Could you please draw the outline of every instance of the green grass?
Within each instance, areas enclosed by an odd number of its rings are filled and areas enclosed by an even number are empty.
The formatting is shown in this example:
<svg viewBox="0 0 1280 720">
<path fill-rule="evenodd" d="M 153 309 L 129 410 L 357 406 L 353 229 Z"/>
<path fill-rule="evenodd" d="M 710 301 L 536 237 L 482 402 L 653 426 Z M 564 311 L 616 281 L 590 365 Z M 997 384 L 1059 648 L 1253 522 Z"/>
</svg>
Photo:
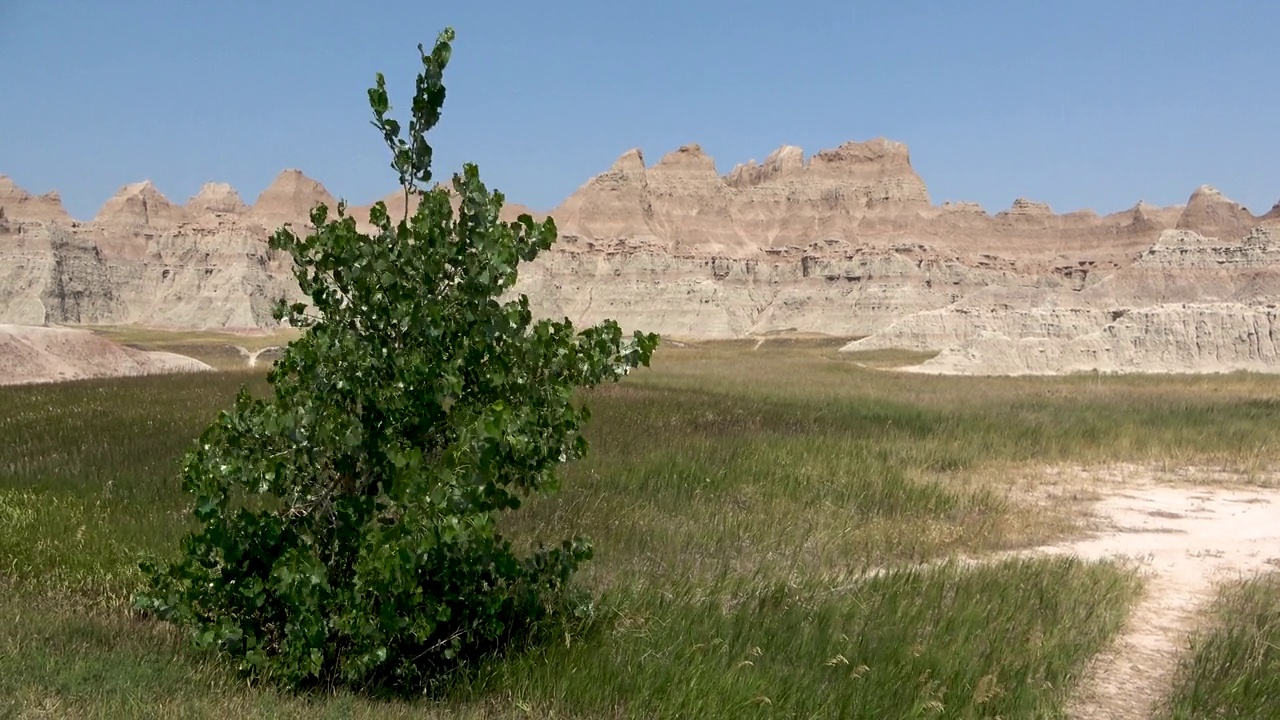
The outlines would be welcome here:
<svg viewBox="0 0 1280 720">
<path fill-rule="evenodd" d="M 668 593 L 615 593 L 605 598 L 598 626 L 568 642 L 476 669 L 445 703 L 391 702 L 339 692 L 295 697 L 266 688 L 248 688 L 210 656 L 192 651 L 177 635 L 159 624 L 114 613 L 59 612 L 9 599 L 0 608 L 0 709 L 60 708 L 59 716 L 127 717 L 256 715 L 260 716 L 545 717 L 1054 717 L 1083 661 L 1115 631 L 1138 585 L 1132 576 L 1109 565 L 1058 559 L 1012 561 L 971 569 L 957 565 L 897 570 L 838 587 L 804 588 L 781 583 L 725 582 L 711 589 L 677 585 Z"/>
<path fill-rule="evenodd" d="M 540 708 L 551 715 L 567 706 L 583 717 L 610 716 L 712 718 L 784 717 L 845 718 L 926 717 L 1051 717 L 1058 713 L 1084 658 L 1097 651 L 1118 627 L 1138 586 L 1134 577 L 1111 566 L 1060 558 L 1010 561 L 975 568 L 949 563 L 927 569 L 907 568 L 822 587 L 763 580 L 756 582 L 728 581 L 710 586 L 674 585 L 669 592 L 616 599 L 598 635 L 496 665 L 466 688 L 466 697 L 507 696 L 516 707 Z"/>
<path fill-rule="evenodd" d="M 1274 717 L 1280 707 L 1280 572 L 1272 572 L 1263 576 L 1228 586 L 1215 601 L 1209 627 L 1193 641 L 1191 651 L 1178 669 L 1174 690 L 1161 712 L 1161 717 L 1179 720 L 1198 718 L 1255 718 Z"/>
<path fill-rule="evenodd" d="M 186 527 L 186 502 L 176 478 L 177 461 L 243 383 L 265 392 L 266 386 L 259 374 L 201 373 L 188 375 L 98 380 L 6 388 L 0 394 L 0 551 L 0 587 L 18 587 L 55 603 L 78 607 L 124 607 L 137 582 L 137 553 L 170 551 Z"/>
<path fill-rule="evenodd" d="M 913 351 L 897 349 L 880 349 L 882 350 L 859 351 L 845 353 L 843 358 L 872 368 L 896 368 L 920 364 L 936 356 L 938 352 L 924 351 Z"/>
<path fill-rule="evenodd" d="M 1071 509 L 1033 507 L 1008 494 L 1010 481 L 1047 464 L 1126 462 L 1207 465 L 1261 481 L 1277 460 L 1280 382 L 1259 376 L 974 379 L 907 376 L 865 368 L 836 353 L 838 340 L 770 340 L 765 343 L 706 343 L 662 349 L 653 369 L 590 393 L 592 455 L 562 472 L 562 491 L 506 518 L 507 532 L 524 543 L 582 533 L 593 537 L 598 553 L 580 577 L 599 599 L 596 623 L 549 649 L 476 668 L 442 701 L 389 702 L 337 692 L 298 697 L 246 686 L 216 658 L 194 652 L 169 628 L 129 612 L 139 554 L 172 552 L 188 521 L 175 473 L 180 455 L 245 381 L 264 392 L 261 374 L 233 373 L 119 379 L 0 389 L 0 714 L 45 712 L 57 716 L 501 717 L 1058 717 L 1075 676 L 1122 620 L 1138 587 L 1132 571 L 1111 564 L 1042 559 L 975 567 L 945 559 L 1039 544 L 1072 530 Z"/>
<path fill-rule="evenodd" d="M 218 345 L 222 344 L 239 345 L 251 350 L 286 344 L 300 335 L 298 330 L 291 328 L 237 332 L 217 330 L 177 330 L 126 325 L 85 326 L 116 342 L 143 346 L 176 344 L 197 345 Z"/>
</svg>

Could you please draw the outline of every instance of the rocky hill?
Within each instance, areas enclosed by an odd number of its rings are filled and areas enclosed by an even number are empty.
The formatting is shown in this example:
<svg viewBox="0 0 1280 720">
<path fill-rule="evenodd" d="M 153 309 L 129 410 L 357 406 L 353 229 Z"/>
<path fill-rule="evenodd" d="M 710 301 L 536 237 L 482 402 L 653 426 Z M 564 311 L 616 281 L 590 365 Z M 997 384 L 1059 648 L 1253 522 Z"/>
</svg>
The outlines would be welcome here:
<svg viewBox="0 0 1280 720">
<path fill-rule="evenodd" d="M 1058 215 L 1046 204 L 1023 198 L 994 215 L 969 202 L 934 205 L 905 145 L 882 139 L 806 154 L 789 145 L 722 175 L 698 145 L 684 146 L 648 166 L 640 150 L 631 150 L 552 210 L 562 236 L 555 249 L 524 269 L 520 286 L 540 313 L 587 323 L 611 316 L 626 325 L 682 336 L 735 337 L 788 330 L 868 337 L 850 349 L 893 346 L 942 351 L 931 367 L 977 373 L 1001 341 L 1065 343 L 1113 327 L 1112 338 L 1140 337 L 1157 323 L 1172 329 L 1176 313 L 1134 314 L 1130 312 L 1183 304 L 1197 317 L 1261 318 L 1277 296 L 1280 261 L 1272 241 L 1280 231 L 1280 205 L 1258 217 L 1208 186 L 1194 190 L 1184 207 L 1156 207 L 1143 203 L 1104 217 L 1087 210 Z M 177 327 L 258 327 L 269 325 L 273 298 L 294 292 L 286 260 L 267 250 L 266 237 L 281 222 L 304 228 L 315 202 L 336 203 L 326 188 L 296 170 L 285 170 L 250 206 L 228 185 L 210 182 L 182 206 L 171 202 L 150 182 L 126 185 L 87 223 L 71 219 L 55 193 L 35 197 L 0 175 L 0 322 L 31 324 L 140 324 Z M 1027 371 L 1075 369 L 1092 361 L 1023 362 Z M 393 215 L 406 212 L 404 194 L 392 193 L 385 200 Z M 1067 357 L 1077 351 L 1045 347 L 1034 356 Z M 509 219 L 529 209 L 512 205 L 505 214 Z M 1144 361 L 1139 354 L 1122 354 L 1124 363 Z M 351 209 L 363 223 L 370 206 Z"/>
</svg>

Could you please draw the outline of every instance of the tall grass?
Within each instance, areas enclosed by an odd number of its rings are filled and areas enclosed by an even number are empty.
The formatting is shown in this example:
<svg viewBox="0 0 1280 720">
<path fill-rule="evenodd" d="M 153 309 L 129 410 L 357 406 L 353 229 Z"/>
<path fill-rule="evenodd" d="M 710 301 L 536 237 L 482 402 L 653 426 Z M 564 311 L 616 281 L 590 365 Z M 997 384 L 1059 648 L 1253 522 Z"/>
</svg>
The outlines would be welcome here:
<svg viewBox="0 0 1280 720">
<path fill-rule="evenodd" d="M 1132 575 L 1105 564 L 1086 564 L 1070 558 L 1042 558 L 971 567 L 956 564 L 898 569 L 831 587 L 737 578 L 708 586 L 677 583 L 667 591 L 613 598 L 596 634 L 491 666 L 464 687 L 463 698 L 508 697 L 512 705 L 537 708 L 551 716 L 567 709 L 578 717 L 608 716 L 704 718 L 796 717 L 833 718 L 984 717 L 1051 717 L 1058 713 L 1084 659 L 1098 650 L 1119 626 L 1139 585 Z"/>
<path fill-rule="evenodd" d="M 243 383 L 265 392 L 262 376 L 239 373 L 201 373 L 197 374 L 113 379 L 3 388 L 0 401 L 0 588 L 21 587 L 50 601 L 76 607 L 125 607 L 139 577 L 136 566 L 139 552 L 170 552 L 186 527 L 186 502 L 176 478 L 177 460 Z"/>
<path fill-rule="evenodd" d="M 1161 710 L 1161 717 L 1179 720 L 1198 718 L 1271 718 L 1280 713 L 1280 572 L 1272 572 L 1266 575 L 1226 587 L 1215 602 L 1208 628 L 1193 640 L 1191 651 L 1181 664 L 1177 673 L 1173 692 Z"/>
<path fill-rule="evenodd" d="M 0 694 L 17 713 L 57 705 L 53 714 L 101 716 L 224 715 L 446 717 L 829 717 L 1056 717 L 1078 670 L 1122 620 L 1138 584 L 1125 567 L 1046 559 L 973 567 L 944 559 L 1030 545 L 1070 531 L 1071 514 L 1009 498 L 1002 480 L 1033 465 L 1122 461 L 1210 465 L 1260 476 L 1275 463 L 1280 383 L 1265 377 L 976 379 L 907 376 L 864 368 L 835 352 L 834 343 L 770 341 L 763 345 L 727 343 L 664 348 L 651 370 L 585 395 L 593 410 L 589 458 L 563 469 L 561 492 L 504 519 L 508 534 L 528 544 L 578 531 L 594 538 L 598 554 L 580 578 L 599 598 L 597 618 L 549 649 L 477 667 L 441 702 L 392 703 L 339 693 L 297 698 L 243 685 L 214 658 L 194 653 L 166 627 L 129 613 L 139 554 L 172 552 L 188 521 L 175 473 L 179 456 L 243 382 L 265 392 L 261 375 L 228 373 L 93 381 L 0 390 Z"/>
</svg>

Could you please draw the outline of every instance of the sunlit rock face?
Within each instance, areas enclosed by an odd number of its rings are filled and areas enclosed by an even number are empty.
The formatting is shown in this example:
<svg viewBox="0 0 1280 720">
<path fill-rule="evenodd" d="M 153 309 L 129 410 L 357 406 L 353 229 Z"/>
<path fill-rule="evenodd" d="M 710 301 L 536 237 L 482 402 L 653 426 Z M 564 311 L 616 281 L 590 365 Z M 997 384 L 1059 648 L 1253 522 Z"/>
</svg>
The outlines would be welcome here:
<svg viewBox="0 0 1280 720">
<path fill-rule="evenodd" d="M 786 145 L 722 174 L 700 145 L 684 145 L 649 164 L 639 148 L 626 152 L 552 211 L 561 235 L 556 247 L 522 268 L 519 286 L 539 315 L 590 322 L 612 317 L 625 326 L 678 336 L 727 338 L 790 331 L 866 337 L 850 349 L 900 347 L 941 352 L 931 368 L 973 372 L 983 367 L 1051 373 L 1084 366 L 1119 367 L 1114 357 L 1155 367 L 1204 367 L 1269 366 L 1272 356 L 1260 339 L 1280 291 L 1280 264 L 1274 238 L 1280 231 L 1280 204 L 1259 218 L 1208 186 L 1197 189 L 1183 206 L 1159 207 L 1143 202 L 1104 217 L 1086 209 L 1059 214 L 1047 204 L 1022 197 L 994 215 L 968 201 L 934 203 L 904 144 L 876 138 L 806 155 L 801 148 Z M 315 204 L 337 205 L 330 192 L 298 170 L 285 170 L 249 205 L 226 183 L 209 182 L 183 205 L 174 204 L 150 181 L 126 185 L 88 222 L 75 222 L 54 193 L 35 196 L 0 175 L 0 322 L 28 324 L 127 323 L 189 328 L 252 328 L 275 325 L 270 312 L 277 297 L 299 300 L 289 260 L 268 249 L 267 238 L 282 223 L 306 233 Z M 396 190 L 383 199 L 393 219 L 415 211 L 414 198 Z M 504 208 L 502 219 L 543 215 L 513 203 Z M 1208 335 L 1204 323 L 1218 321 L 1241 332 Z M 366 231 L 371 203 L 348 211 Z M 1139 339 L 1147 331 L 1165 345 Z"/>
</svg>

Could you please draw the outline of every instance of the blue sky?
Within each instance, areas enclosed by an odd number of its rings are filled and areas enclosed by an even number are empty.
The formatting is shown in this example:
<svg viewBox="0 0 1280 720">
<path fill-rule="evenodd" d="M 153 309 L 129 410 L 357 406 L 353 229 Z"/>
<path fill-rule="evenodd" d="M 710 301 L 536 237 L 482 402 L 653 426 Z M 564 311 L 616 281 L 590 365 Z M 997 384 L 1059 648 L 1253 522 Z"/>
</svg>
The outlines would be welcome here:
<svg viewBox="0 0 1280 720">
<path fill-rule="evenodd" d="M 630 147 L 641 147 L 649 164 L 684 143 L 698 142 L 715 158 L 721 173 L 786 143 L 813 151 L 879 135 L 906 142 L 935 202 L 971 199 L 994 213 L 1021 196 L 1050 203 L 1060 213 L 1088 206 L 1106 213 L 1146 201 L 1173 205 L 1207 182 L 1261 214 L 1280 198 L 1279 3 L 1241 0 L 1073 0 L 1069 2 L 817 1 L 488 2 L 367 1 L 0 0 L 0 170 L 34 193 L 58 188 L 73 215 L 86 219 L 123 184 L 150 177 L 170 199 L 183 203 L 206 180 L 230 181 L 249 203 L 284 167 L 298 167 L 356 205 L 384 195 L 396 185 L 379 138 L 369 125 L 365 91 L 377 70 L 387 73 L 395 101 L 405 106 L 417 66 L 416 43 L 430 44 L 446 23 L 458 30 L 442 124 L 432 137 L 438 178 L 476 161 L 485 180 L 513 200 L 548 210 Z"/>
</svg>

